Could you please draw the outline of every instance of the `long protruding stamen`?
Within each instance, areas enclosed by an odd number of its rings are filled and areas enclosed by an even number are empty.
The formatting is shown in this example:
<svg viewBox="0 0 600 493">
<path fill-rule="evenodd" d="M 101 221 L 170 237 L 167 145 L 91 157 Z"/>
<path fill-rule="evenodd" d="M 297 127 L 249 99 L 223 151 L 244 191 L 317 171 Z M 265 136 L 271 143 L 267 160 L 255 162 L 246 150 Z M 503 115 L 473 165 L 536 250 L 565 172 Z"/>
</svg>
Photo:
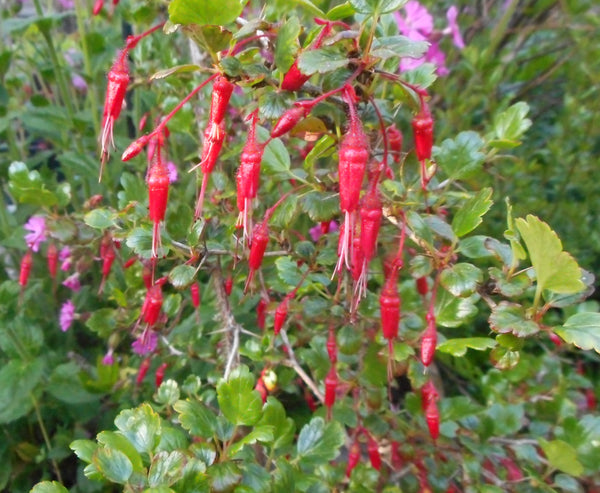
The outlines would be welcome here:
<svg viewBox="0 0 600 493">
<path fill-rule="evenodd" d="M 160 222 L 156 221 L 153 225 L 152 251 L 152 257 L 157 259 L 158 255 L 158 249 L 159 249 L 161 245 L 160 232 Z"/>
</svg>

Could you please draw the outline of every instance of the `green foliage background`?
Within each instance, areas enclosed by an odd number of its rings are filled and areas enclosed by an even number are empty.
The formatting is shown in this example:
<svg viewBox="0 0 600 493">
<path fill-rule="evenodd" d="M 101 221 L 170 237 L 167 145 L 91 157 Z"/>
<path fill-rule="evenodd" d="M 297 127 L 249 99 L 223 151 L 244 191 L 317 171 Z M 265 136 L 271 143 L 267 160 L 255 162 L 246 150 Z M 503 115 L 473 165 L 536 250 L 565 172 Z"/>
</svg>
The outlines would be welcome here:
<svg viewBox="0 0 600 493">
<path fill-rule="evenodd" d="M 175 491 L 423 491 L 423 476 L 433 491 L 447 491 L 453 484 L 465 491 L 588 491 L 598 482 L 600 418 L 591 398 L 598 395 L 600 336 L 597 294 L 589 298 L 600 262 L 599 202 L 594 175 L 600 149 L 598 94 L 600 14 L 591 0 L 456 2 L 466 49 L 458 51 L 443 37 L 449 75 L 435 79 L 427 67 L 406 76 L 411 82 L 428 87 L 435 120 L 435 157 L 440 167 L 429 199 L 419 189 L 409 123 L 417 104 L 413 94 L 383 79 L 362 81 L 372 91 L 386 122 L 395 122 L 405 135 L 405 159 L 394 180 L 382 181 L 388 217 L 380 238 L 380 257 L 396 246 L 398 210 L 405 210 L 415 256 L 408 256 L 399 285 L 403 303 L 401 339 L 392 346 L 397 376 L 390 401 L 387 386 L 387 344 L 378 333 L 382 262 L 373 267 L 367 297 L 361 302 L 359 323 L 350 323 L 346 301 L 336 302 L 330 276 L 336 261 L 337 234 L 326 235 L 316 243 L 307 240 L 310 226 L 339 217 L 336 177 L 330 172 L 346 117 L 340 105 L 328 103 L 311 114 L 329 129 L 305 159 L 298 158 L 303 139 L 286 137 L 269 143 L 263 161 L 262 197 L 257 216 L 292 186 L 289 179 L 308 186 L 308 193 L 293 193 L 272 217 L 270 246 L 275 252 L 262 269 L 270 294 L 266 332 L 259 332 L 254 318 L 260 292 L 242 293 L 247 268 L 232 263 L 236 216 L 234 174 L 247 131 L 246 114 L 255 104 L 261 109 L 260 138 L 297 96 L 275 90 L 280 79 L 299 53 L 301 69 L 315 74 L 306 95 L 336 88 L 348 76 L 347 57 L 352 43 L 342 41 L 319 51 L 303 50 L 318 33 L 312 17 L 328 15 L 364 28 L 358 42 L 364 49 L 374 11 L 380 14 L 376 39 L 398 34 L 391 12 L 404 1 L 296 1 L 250 2 L 245 11 L 237 0 L 210 1 L 122 2 L 92 18 L 90 3 L 76 0 L 72 8 L 35 2 L 31 12 L 19 3 L 6 3 L 0 22 L 0 164 L 4 206 L 0 208 L 0 243 L 4 267 L 0 273 L 0 422 L 5 438 L 0 444 L 0 487 L 12 492 Z M 141 385 L 135 382 L 143 358 L 131 353 L 131 328 L 136 324 L 145 294 L 142 262 L 123 270 L 129 256 L 150 257 L 150 224 L 147 218 L 146 163 L 142 157 L 121 164 L 117 155 L 138 135 L 137 124 L 148 113 L 147 131 L 217 65 L 239 83 L 228 114 L 230 136 L 212 179 L 215 191 L 207 208 L 216 220 L 193 222 L 197 177 L 185 172 L 197 159 L 211 90 L 170 120 L 169 159 L 178 165 L 180 179 L 172 190 L 163 241 L 167 257 L 158 264 L 170 282 L 165 290 L 163 340 Z M 169 15 L 186 26 L 146 38 L 130 54 L 131 82 L 125 108 L 115 128 L 115 151 L 99 184 L 97 149 L 106 76 L 125 35 L 142 31 Z M 34 214 L 46 216 L 52 242 L 71 247 L 84 286 L 76 294 L 49 279 L 42 254 L 36 255 L 30 283 L 22 295 L 16 280 L 25 246 L 23 224 Z M 331 321 L 336 324 L 341 389 L 330 421 L 322 405 L 313 414 L 304 399 L 310 390 L 297 382 L 299 366 L 321 391 L 330 366 L 325 347 Z M 439 276 L 436 316 L 440 333 L 434 367 L 426 373 L 418 357 L 425 307 L 415 290 L 414 278 Z M 215 54 L 260 29 L 274 28 L 273 72 L 257 47 L 222 60 Z M 431 441 L 421 407 L 420 388 L 432 378 L 440 390 L 441 438 Z M 102 297 L 96 294 L 102 275 L 97 249 L 106 230 L 123 245 Z M 282 339 L 272 336 L 273 311 L 305 275 Z M 254 387 L 263 369 L 273 369 L 278 383 L 264 405 Z M 66 334 L 58 330 L 60 304 L 72 297 L 79 316 Z M 376 438 L 385 464 L 379 472 L 370 467 L 363 428 Z M 397 50 L 419 51 L 419 45 L 396 42 L 377 68 L 397 71 Z M 224 379 L 225 368 L 233 332 L 238 330 L 241 364 Z M 348 454 L 354 439 L 360 442 L 362 459 L 349 478 L 344 475 Z M 201 285 L 202 304 L 198 314 L 192 309 L 187 288 L 193 280 Z M 427 2 L 441 31 L 449 2 Z M 378 133 L 377 118 L 368 104 L 360 107 L 368 132 Z M 162 362 L 169 363 L 166 380 L 156 389 L 152 376 Z M 233 274 L 234 288 L 225 311 L 223 280 Z M 401 465 L 393 464 L 392 443 L 400 442 Z M 88 90 L 78 90 L 71 80 L 75 74 L 84 78 Z M 518 466 L 524 479 L 513 480 L 507 460 Z M 232 23 L 240 13 L 251 21 L 240 30 Z M 115 364 L 101 363 L 107 349 L 115 349 Z M 548 338 L 553 331 L 564 341 L 558 348 Z M 231 32 L 200 24 L 226 24 Z M 207 258 L 201 267 L 190 251 Z M 295 360 L 283 350 L 293 346 Z"/>
</svg>

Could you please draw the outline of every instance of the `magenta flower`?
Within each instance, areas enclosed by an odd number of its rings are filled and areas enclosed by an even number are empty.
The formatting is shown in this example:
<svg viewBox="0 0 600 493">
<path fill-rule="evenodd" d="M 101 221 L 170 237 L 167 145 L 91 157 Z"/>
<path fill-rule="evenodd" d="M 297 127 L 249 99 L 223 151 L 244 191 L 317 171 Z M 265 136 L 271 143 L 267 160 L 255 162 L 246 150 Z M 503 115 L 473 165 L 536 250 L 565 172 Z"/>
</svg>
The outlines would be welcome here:
<svg viewBox="0 0 600 493">
<path fill-rule="evenodd" d="M 405 4 L 403 8 L 406 16 L 402 16 L 399 12 L 395 12 L 394 15 L 400 33 L 409 38 L 416 41 L 426 41 L 433 32 L 433 19 L 427 8 L 415 0 L 411 0 Z"/>
<path fill-rule="evenodd" d="M 102 360 L 102 364 L 108 366 L 114 364 L 113 349 L 109 348 L 107 352 L 104 356 Z"/>
<path fill-rule="evenodd" d="M 71 82 L 74 88 L 79 92 L 85 94 L 87 91 L 88 87 L 86 82 L 84 78 L 78 74 L 73 74 L 71 78 Z"/>
<path fill-rule="evenodd" d="M 27 222 L 24 226 L 24 229 L 31 232 L 23 236 L 29 248 L 34 252 L 38 252 L 40 244 L 46 240 L 46 227 L 45 218 L 42 216 L 32 216 Z"/>
<path fill-rule="evenodd" d="M 143 355 L 151 353 L 156 349 L 157 345 L 158 338 L 157 334 L 148 327 L 147 327 L 137 339 L 132 343 L 133 352 L 139 355 Z"/>
<path fill-rule="evenodd" d="M 71 265 L 71 252 L 69 247 L 65 246 L 60 250 L 59 255 L 59 259 L 61 262 L 61 270 L 63 271 L 67 271 L 70 269 Z"/>
<path fill-rule="evenodd" d="M 75 307 L 72 301 L 68 300 L 62 305 L 59 316 L 59 323 L 62 331 L 65 332 L 70 328 L 75 317 Z"/>
<path fill-rule="evenodd" d="M 63 285 L 68 288 L 75 292 L 78 292 L 81 288 L 81 286 L 79 278 L 79 273 L 75 273 L 65 279 L 62 284 Z"/>
<path fill-rule="evenodd" d="M 447 75 L 449 71 L 445 64 L 445 53 L 440 49 L 439 42 L 440 34 L 447 35 L 452 35 L 454 44 L 461 49 L 465 47 L 457 22 L 458 10 L 456 6 L 450 7 L 447 12 L 448 27 L 441 32 L 434 30 L 433 19 L 425 6 L 415 0 L 410 0 L 403 8 L 404 14 L 395 11 L 394 16 L 400 33 L 413 41 L 426 41 L 430 43 L 429 49 L 423 57 L 415 59 L 406 57 L 400 61 L 400 70 L 405 71 L 415 69 L 425 63 L 433 63 L 437 68 L 437 74 L 441 76 Z"/>
<path fill-rule="evenodd" d="M 436 71 L 439 76 L 446 76 L 449 72 L 445 64 L 445 60 L 446 58 L 444 52 L 440 48 L 438 43 L 432 43 L 425 56 L 425 61 L 433 64 L 437 67 Z"/>
<path fill-rule="evenodd" d="M 176 166 L 172 161 L 168 161 L 166 164 L 168 170 L 169 182 L 172 183 L 178 180 L 178 171 Z"/>
<path fill-rule="evenodd" d="M 448 22 L 448 27 L 442 32 L 445 34 L 452 34 L 453 42 L 456 47 L 460 49 L 465 49 L 465 44 L 460 31 L 459 27 L 456 20 L 458 15 L 458 10 L 456 6 L 451 6 L 447 11 L 446 15 Z"/>
</svg>

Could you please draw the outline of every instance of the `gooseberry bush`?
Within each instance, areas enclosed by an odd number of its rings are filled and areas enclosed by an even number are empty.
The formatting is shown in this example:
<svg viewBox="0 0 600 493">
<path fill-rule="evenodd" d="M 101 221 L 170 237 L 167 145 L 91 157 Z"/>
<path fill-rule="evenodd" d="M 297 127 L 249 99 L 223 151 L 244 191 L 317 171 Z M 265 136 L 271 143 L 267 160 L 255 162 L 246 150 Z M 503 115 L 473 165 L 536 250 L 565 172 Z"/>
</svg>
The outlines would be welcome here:
<svg viewBox="0 0 600 493">
<path fill-rule="evenodd" d="M 599 479 L 600 425 L 589 364 L 600 350 L 600 316 L 594 303 L 584 301 L 593 292 L 594 276 L 580 267 L 542 217 L 513 215 L 510 198 L 494 203 L 491 187 L 477 188 L 477 178 L 508 161 L 532 124 L 525 102 L 501 108 L 478 129 L 456 128 L 444 140 L 436 139 L 436 90 L 452 72 L 435 64 L 441 30 L 414 37 L 406 26 L 416 3 L 403 0 L 351 0 L 345 3 L 300 1 L 291 12 L 286 2 L 176 0 L 163 5 L 115 5 L 90 20 L 77 0 L 76 14 L 88 87 L 83 103 L 72 97 L 51 31 L 62 16 L 39 16 L 28 22 L 8 24 L 9 34 L 40 34 L 51 57 L 53 94 L 42 80 L 32 87 L 22 116 L 9 104 L 3 122 L 12 157 L 7 173 L 5 225 L 25 224 L 5 241 L 8 271 L 0 287 L 2 298 L 0 420 L 10 437 L 2 447 L 1 483 L 15 491 L 28 491 L 36 469 L 34 492 L 91 491 L 164 492 L 243 491 L 591 491 Z M 505 233 L 498 238 L 478 233 L 492 207 L 502 212 Z M 5 84 L 10 90 L 25 86 L 10 55 L 5 55 Z M 86 23 L 113 35 L 108 45 L 85 30 Z M 119 19 L 130 32 L 120 40 L 113 24 Z M 37 125 L 48 130 L 43 140 L 33 141 Z"/>
</svg>

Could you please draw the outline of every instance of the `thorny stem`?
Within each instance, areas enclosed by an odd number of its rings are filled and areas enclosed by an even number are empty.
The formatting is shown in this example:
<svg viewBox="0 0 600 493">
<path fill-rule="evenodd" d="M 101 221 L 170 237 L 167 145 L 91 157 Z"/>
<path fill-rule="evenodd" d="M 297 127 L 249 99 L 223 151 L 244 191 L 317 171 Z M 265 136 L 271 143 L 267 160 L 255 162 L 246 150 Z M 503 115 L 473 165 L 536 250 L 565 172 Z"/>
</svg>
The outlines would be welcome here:
<svg viewBox="0 0 600 493">
<path fill-rule="evenodd" d="M 233 368 L 239 361 L 239 335 L 242 328 L 235 320 L 233 316 L 226 292 L 224 288 L 224 283 L 220 267 L 219 265 L 213 271 L 213 278 L 215 289 L 215 293 L 220 317 L 223 324 L 226 338 L 233 338 L 227 341 L 229 348 L 229 352 L 223 378 L 227 380 Z"/>
<path fill-rule="evenodd" d="M 169 114 L 165 116 L 151 133 L 147 135 L 146 139 L 146 143 L 153 137 L 160 134 L 168 122 L 188 101 L 211 81 L 217 77 L 218 73 L 215 73 L 208 78 L 203 82 L 195 88 L 184 98 L 180 101 L 177 105 Z"/>
<path fill-rule="evenodd" d="M 379 74 L 383 77 L 391 80 L 398 83 L 402 86 L 411 90 L 418 96 L 421 101 L 426 97 L 428 97 L 428 93 L 426 89 L 422 89 L 422 88 L 416 85 L 410 83 L 404 80 L 400 76 L 378 69 L 373 70 Z"/>
<path fill-rule="evenodd" d="M 288 360 L 283 363 L 295 370 L 299 376 L 319 400 L 324 405 L 324 397 L 313 380 L 308 375 L 299 364 L 297 360 L 293 349 L 289 341 L 286 330 L 282 329 L 280 333 L 281 337 L 288 352 Z"/>
<path fill-rule="evenodd" d="M 39 405 L 35 397 L 32 392 L 30 395 L 33 403 L 34 408 L 40 429 L 42 433 L 44 441 L 49 452 L 53 449 L 52 445 L 41 415 Z M 55 459 L 51 459 L 52 466 L 54 470 L 56 477 L 61 484 L 63 482 L 59 467 Z"/>
</svg>

